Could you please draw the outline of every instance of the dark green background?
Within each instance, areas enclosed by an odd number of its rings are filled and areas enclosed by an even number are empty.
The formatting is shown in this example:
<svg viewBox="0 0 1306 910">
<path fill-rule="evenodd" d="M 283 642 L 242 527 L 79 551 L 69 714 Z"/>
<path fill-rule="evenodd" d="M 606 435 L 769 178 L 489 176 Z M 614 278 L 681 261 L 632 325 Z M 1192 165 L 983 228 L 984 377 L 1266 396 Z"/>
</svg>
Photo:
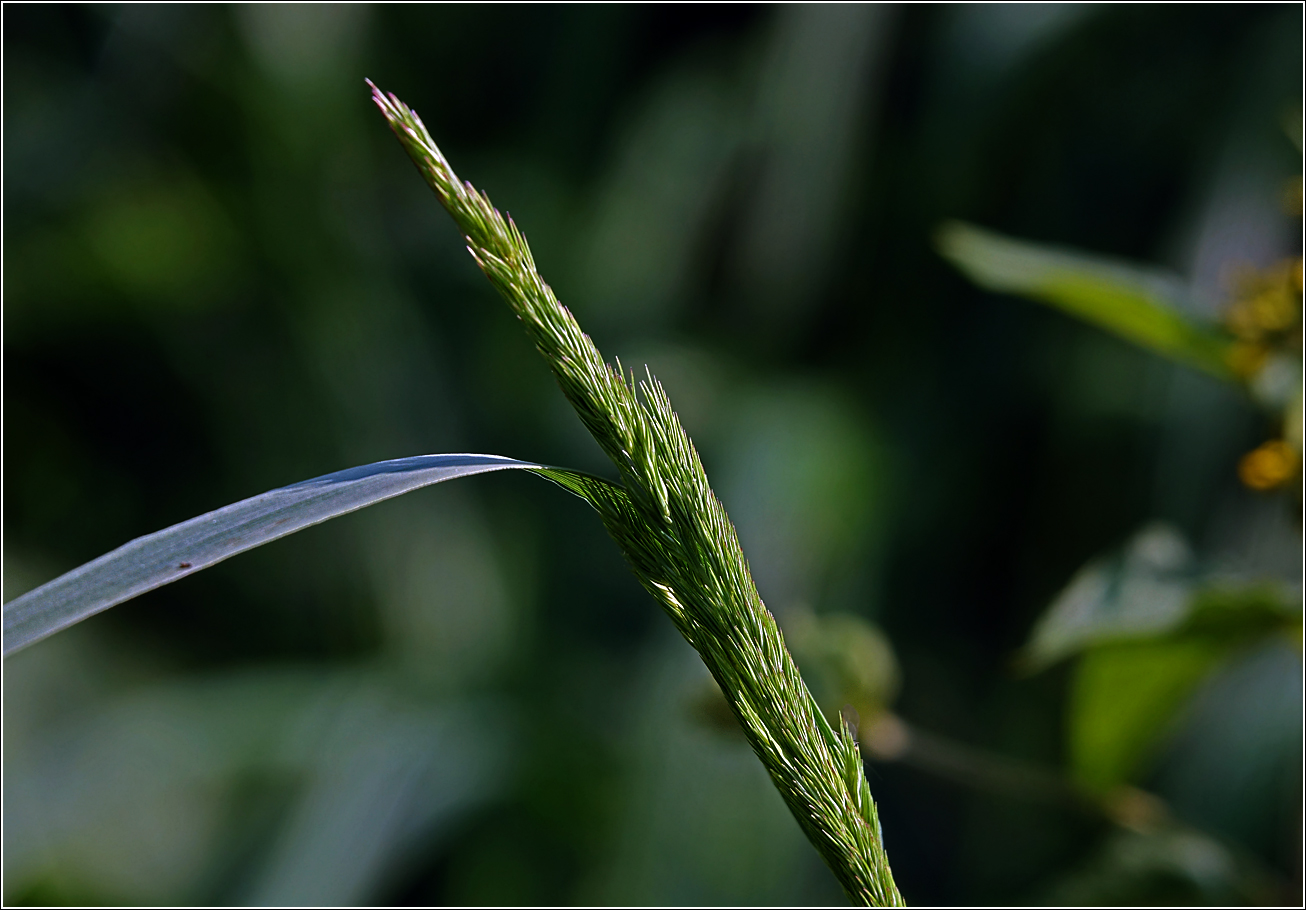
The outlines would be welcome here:
<svg viewBox="0 0 1306 910">
<path fill-rule="evenodd" d="M 1301 13 L 1297 5 L 1050 7 L 6 6 L 4 10 L 4 559 L 6 599 L 137 536 L 266 489 L 367 461 L 430 452 L 487 452 L 604 472 L 603 460 L 369 101 L 364 76 L 416 107 L 454 167 L 518 220 L 543 274 L 608 356 L 662 377 L 740 534 L 770 608 L 858 612 L 886 630 L 902 664 L 901 715 L 923 728 L 1027 762 L 1062 763 L 1066 668 L 1019 679 L 1010 661 L 1035 619 L 1078 567 L 1154 518 L 1173 522 L 1212 559 L 1266 527 L 1297 548 L 1281 503 L 1240 489 L 1233 467 L 1271 428 L 1239 395 L 1036 305 L 975 290 L 931 250 L 934 226 L 955 216 L 1018 236 L 1169 266 L 1193 278 L 1214 312 L 1223 262 L 1269 262 L 1298 248 L 1298 225 L 1276 210 L 1278 187 L 1300 167 L 1279 119 L 1300 103 Z M 304 900 L 379 903 L 822 903 L 842 898 L 743 744 L 696 719 L 692 697 L 704 675 L 581 502 L 530 476 L 493 475 L 443 486 L 301 534 L 115 609 L 5 663 L 6 902 L 284 902 L 356 861 L 355 891 Z M 915 770 L 873 763 L 867 766 L 900 890 L 915 904 L 1045 902 L 1072 876 L 1098 876 L 1110 900 L 1221 901 L 1181 876 L 1142 886 L 1096 855 L 1108 828 L 1053 806 L 959 787 Z M 1289 749 L 1268 780 L 1223 801 L 1209 796 L 1237 776 L 1227 755 L 1173 783 L 1161 759 L 1141 782 L 1166 794 L 1179 815 L 1258 856 L 1290 902 L 1300 893 L 1300 756 Z M 405 828 L 384 807 L 415 805 L 404 760 L 423 768 L 424 792 L 464 794 Z M 312 715 L 323 732 L 289 760 L 268 744 Z M 267 694 L 269 739 L 236 749 Z M 453 750 L 429 768 L 428 720 Z M 402 719 L 378 733 L 380 705 Z"/>
</svg>

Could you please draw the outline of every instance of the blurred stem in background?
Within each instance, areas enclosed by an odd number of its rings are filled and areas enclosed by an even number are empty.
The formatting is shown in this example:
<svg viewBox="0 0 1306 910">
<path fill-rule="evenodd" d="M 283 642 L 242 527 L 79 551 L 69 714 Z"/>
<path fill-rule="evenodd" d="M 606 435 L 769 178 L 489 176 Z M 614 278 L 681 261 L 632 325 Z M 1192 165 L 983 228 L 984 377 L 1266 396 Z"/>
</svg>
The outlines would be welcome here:
<svg viewBox="0 0 1306 910">
<path fill-rule="evenodd" d="M 921 730 L 885 710 L 863 731 L 862 746 L 867 758 L 879 762 L 898 762 L 960 785 L 1011 798 L 1042 803 L 1113 824 L 1125 834 L 1154 840 L 1165 839 L 1179 849 L 1202 853 L 1234 881 L 1239 898 L 1252 905 L 1278 905 L 1291 901 L 1292 884 L 1249 852 L 1175 819 L 1163 800 L 1135 786 L 1119 785 L 1104 795 L 1082 787 L 1056 770 L 1012 759 Z"/>
</svg>

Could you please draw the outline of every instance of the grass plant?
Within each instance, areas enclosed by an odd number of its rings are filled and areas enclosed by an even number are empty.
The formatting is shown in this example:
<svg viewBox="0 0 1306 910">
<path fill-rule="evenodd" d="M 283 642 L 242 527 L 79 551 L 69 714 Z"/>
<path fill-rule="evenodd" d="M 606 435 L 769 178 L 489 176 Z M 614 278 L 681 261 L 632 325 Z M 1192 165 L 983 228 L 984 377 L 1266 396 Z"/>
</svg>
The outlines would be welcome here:
<svg viewBox="0 0 1306 910">
<path fill-rule="evenodd" d="M 491 455 L 427 455 L 385 461 L 333 473 L 260 494 L 131 542 L 4 605 L 4 653 L 8 655 L 100 611 L 303 528 L 434 483 L 488 471 L 523 469 L 538 473 L 585 499 L 597 512 L 634 573 L 705 662 L 743 732 L 798 823 L 854 903 L 872 906 L 903 906 L 888 863 L 876 807 L 866 779 L 855 729 L 844 719 L 832 727 L 803 680 L 775 620 L 758 593 L 732 524 L 711 488 L 698 455 L 659 383 L 646 368 L 643 380 L 606 361 L 539 274 L 524 235 L 480 191 L 459 180 L 414 111 L 372 85 L 373 98 L 403 146 L 462 233 L 475 261 L 519 318 L 581 420 L 616 467 L 619 483 L 573 471 Z"/>
</svg>

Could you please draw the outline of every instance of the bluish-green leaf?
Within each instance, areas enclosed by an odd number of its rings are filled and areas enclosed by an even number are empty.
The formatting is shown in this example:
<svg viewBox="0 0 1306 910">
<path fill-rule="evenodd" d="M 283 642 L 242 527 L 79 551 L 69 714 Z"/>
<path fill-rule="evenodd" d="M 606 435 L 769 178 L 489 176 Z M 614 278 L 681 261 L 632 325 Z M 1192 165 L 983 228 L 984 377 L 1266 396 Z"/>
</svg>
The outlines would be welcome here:
<svg viewBox="0 0 1306 910">
<path fill-rule="evenodd" d="M 1188 616 L 1194 576 L 1194 560 L 1186 541 L 1169 525 L 1155 523 L 1139 531 L 1120 553 L 1093 560 L 1079 571 L 1039 619 L 1020 658 L 1024 669 L 1038 671 L 1087 647 L 1108 641 L 1160 634 L 1179 626 Z"/>
<path fill-rule="evenodd" d="M 5 656 L 101 611 L 234 556 L 307 527 L 399 495 L 446 480 L 505 469 L 528 469 L 556 482 L 590 502 L 600 493 L 615 501 L 624 497 L 624 491 L 607 481 L 548 466 L 491 455 L 445 454 L 394 459 L 344 470 L 276 489 L 219 509 L 130 542 L 3 605 L 3 643 Z"/>
<path fill-rule="evenodd" d="M 1239 646 L 1254 639 L 1281 633 L 1300 641 L 1302 614 L 1300 594 L 1271 579 L 1246 579 L 1200 573 L 1188 545 L 1175 529 L 1163 523 L 1153 523 L 1140 530 L 1119 553 L 1093 560 L 1079 571 L 1038 621 L 1019 659 L 1023 669 L 1036 672 L 1062 659 L 1100 645 L 1136 640 L 1206 636 Z"/>
<path fill-rule="evenodd" d="M 940 252 L 977 284 L 989 290 L 1016 294 L 1051 305 L 1150 350 L 1232 382 L 1235 378 L 1228 363 L 1232 340 L 1213 327 L 1187 316 L 1175 306 L 1183 295 L 1182 286 L 1174 276 L 1083 253 L 1010 238 L 955 220 L 941 226 L 935 238 Z"/>
</svg>

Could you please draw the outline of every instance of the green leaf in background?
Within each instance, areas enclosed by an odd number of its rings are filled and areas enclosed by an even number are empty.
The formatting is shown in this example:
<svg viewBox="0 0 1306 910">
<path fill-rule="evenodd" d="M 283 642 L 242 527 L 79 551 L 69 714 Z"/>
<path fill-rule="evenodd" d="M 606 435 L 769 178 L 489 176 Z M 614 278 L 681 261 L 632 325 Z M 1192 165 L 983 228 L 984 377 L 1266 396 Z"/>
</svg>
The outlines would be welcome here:
<svg viewBox="0 0 1306 910">
<path fill-rule="evenodd" d="M 1166 628 L 1138 628 L 1130 635 L 1108 625 L 1097 640 L 1087 639 L 1079 646 L 1086 649 L 1074 671 L 1069 710 L 1070 757 L 1073 775 L 1089 788 L 1102 791 L 1133 780 L 1174 731 L 1177 719 L 1203 681 L 1237 655 L 1273 637 L 1286 636 L 1300 648 L 1302 624 L 1301 609 L 1281 590 L 1269 583 L 1236 585 L 1225 582 L 1208 584 L 1186 591 L 1180 614 Z"/>
<path fill-rule="evenodd" d="M 958 221 L 944 222 L 935 236 L 940 253 L 980 286 L 993 291 L 1015 294 L 1053 306 L 1152 351 L 1229 381 L 1236 379 L 1227 361 L 1232 342 L 1215 329 L 1184 315 L 1175 306 L 1182 297 L 1182 286 L 1174 276 L 1083 253 L 1014 239 Z"/>
<path fill-rule="evenodd" d="M 1132 905 L 1156 906 L 1249 905 L 1269 906 L 1285 903 L 1272 875 L 1253 856 L 1192 829 L 1167 827 L 1154 831 L 1119 830 L 1112 833 L 1101 847 L 1076 869 L 1056 883 L 1035 902 L 1047 906 L 1109 906 Z"/>
<path fill-rule="evenodd" d="M 1076 668 L 1070 699 L 1069 733 L 1071 770 L 1077 780 L 1094 791 L 1104 792 L 1131 779 L 1151 755 L 1177 713 L 1200 682 L 1231 650 L 1220 640 L 1205 638 L 1165 639 L 1102 645 L 1085 654 Z"/>
<path fill-rule="evenodd" d="M 861 722 L 870 722 L 893 702 L 901 685 L 901 672 L 890 641 L 879 628 L 862 617 L 848 613 L 815 614 L 809 610 L 790 611 L 785 625 L 786 639 L 806 675 L 811 680 L 820 705 L 833 724 L 846 706 L 853 708 Z"/>
<path fill-rule="evenodd" d="M 1173 527 L 1156 522 L 1140 530 L 1118 554 L 1094 560 L 1079 571 L 1038 622 L 1019 660 L 1025 670 L 1038 671 L 1070 655 L 1082 654 L 1073 676 L 1069 722 L 1072 773 L 1085 785 L 1102 791 L 1131 780 L 1170 732 L 1176 716 L 1203 680 L 1236 652 L 1272 636 L 1285 635 L 1301 645 L 1301 600 L 1274 582 L 1202 577 L 1188 545 Z"/>
<path fill-rule="evenodd" d="M 1272 581 L 1247 581 L 1232 577 L 1202 577 L 1187 543 L 1175 529 L 1165 523 L 1152 523 L 1140 530 L 1118 554 L 1096 559 L 1081 569 L 1040 618 L 1017 661 L 1023 670 L 1035 673 L 1065 658 L 1101 644 L 1181 634 L 1219 636 L 1240 642 L 1281 632 L 1300 639 L 1301 620 L 1300 599 Z"/>
<path fill-rule="evenodd" d="M 600 479 L 534 463 L 490 455 L 446 454 L 394 459 L 348 469 L 273 490 L 205 514 L 128 543 L 9 602 L 4 605 L 4 652 L 5 656 L 105 609 L 249 550 L 302 529 L 373 504 L 441 481 L 504 469 L 527 469 L 546 477 L 590 501 L 601 494 L 615 503 L 625 495 L 620 488 Z"/>
<path fill-rule="evenodd" d="M 1188 615 L 1180 630 L 1187 634 L 1219 637 L 1231 642 L 1247 642 L 1274 635 L 1282 635 L 1301 648 L 1302 636 L 1302 613 L 1300 592 L 1294 594 L 1273 582 L 1238 582 L 1231 580 L 1214 579 L 1195 589 L 1190 600 Z"/>
<path fill-rule="evenodd" d="M 141 682 L 125 690 L 98 685 L 86 667 L 132 666 L 134 657 L 77 630 L 15 657 L 6 667 L 6 720 L 5 769 L 25 782 L 5 792 L 7 905 L 184 905 L 207 903 L 192 895 L 216 887 L 215 903 L 226 906 L 368 905 L 385 903 L 387 881 L 396 868 L 471 810 L 501 797 L 516 773 L 516 719 L 504 703 L 481 700 L 430 700 L 407 690 L 392 666 L 237 668 Z M 263 823 L 274 825 L 276 839 L 247 873 L 213 880 L 212 851 L 241 814 L 250 786 L 275 800 Z M 60 711 L 50 712 L 47 691 L 58 691 Z"/>
<path fill-rule="evenodd" d="M 1038 621 L 1019 659 L 1022 668 L 1033 673 L 1089 646 L 1114 639 L 1160 634 L 1177 626 L 1187 617 L 1193 578 L 1193 556 L 1186 542 L 1172 527 L 1156 522 L 1139 531 L 1119 554 L 1093 560 L 1079 571 Z"/>
</svg>

